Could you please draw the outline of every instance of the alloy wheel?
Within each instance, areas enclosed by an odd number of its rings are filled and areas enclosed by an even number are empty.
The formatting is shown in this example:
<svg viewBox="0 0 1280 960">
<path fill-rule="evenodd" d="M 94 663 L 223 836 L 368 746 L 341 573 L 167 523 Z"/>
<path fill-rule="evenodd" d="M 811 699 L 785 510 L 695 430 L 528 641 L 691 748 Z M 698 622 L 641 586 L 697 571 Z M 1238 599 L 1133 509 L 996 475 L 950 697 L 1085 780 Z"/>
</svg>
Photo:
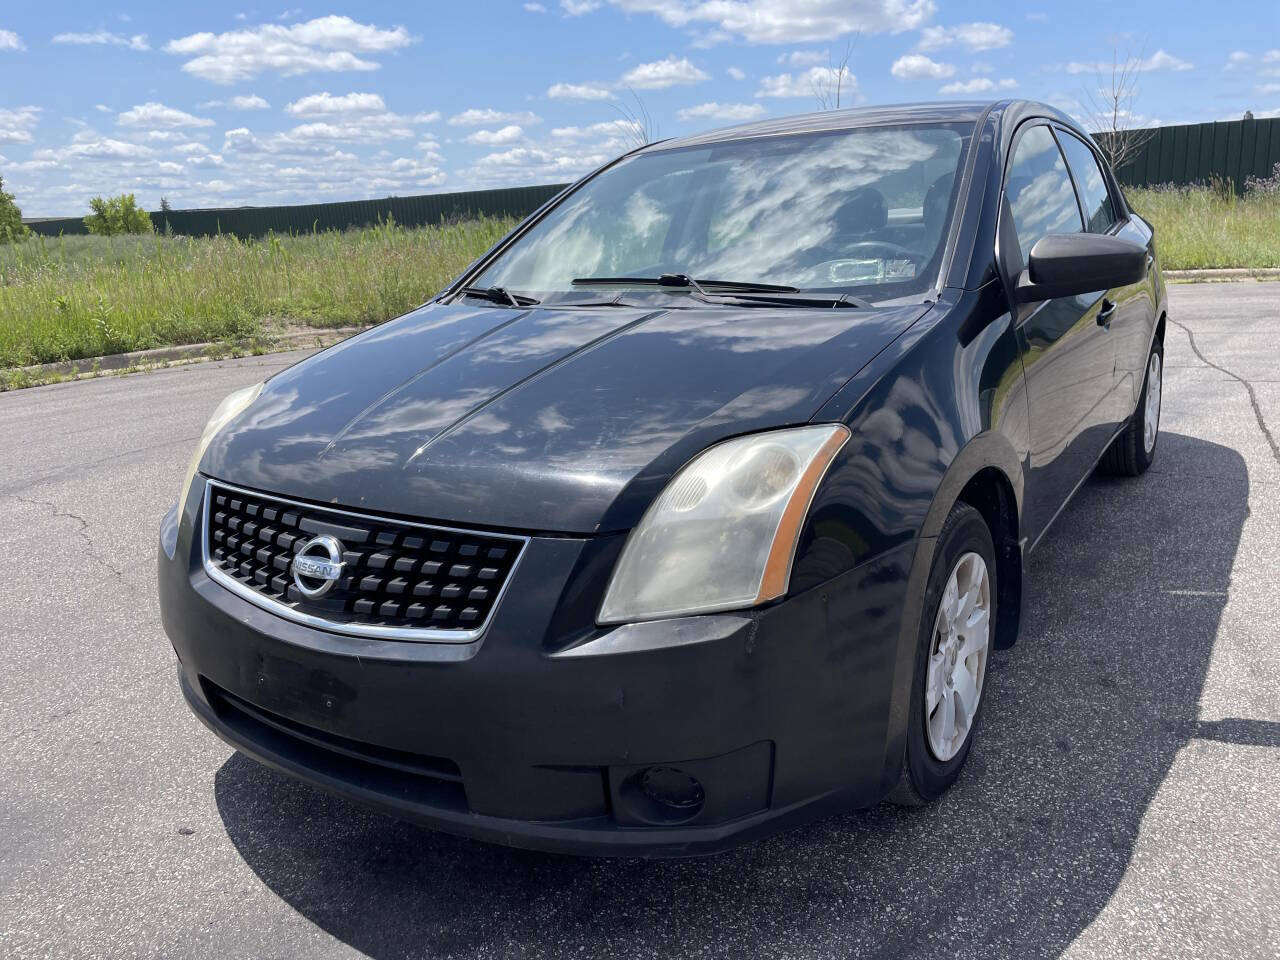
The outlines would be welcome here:
<svg viewBox="0 0 1280 960">
<path fill-rule="evenodd" d="M 1157 437 L 1159 424 L 1161 403 L 1162 373 L 1161 355 L 1157 352 L 1152 352 L 1147 373 L 1147 384 L 1146 403 L 1144 413 L 1144 448 L 1147 454 L 1152 453 Z"/>
<path fill-rule="evenodd" d="M 935 622 L 925 685 L 925 722 L 929 748 L 938 761 L 947 762 L 960 752 L 974 724 L 982 691 L 989 648 L 991 613 L 991 579 L 984 559 L 977 552 L 968 552 L 960 557 L 951 571 L 944 589 Z"/>
</svg>

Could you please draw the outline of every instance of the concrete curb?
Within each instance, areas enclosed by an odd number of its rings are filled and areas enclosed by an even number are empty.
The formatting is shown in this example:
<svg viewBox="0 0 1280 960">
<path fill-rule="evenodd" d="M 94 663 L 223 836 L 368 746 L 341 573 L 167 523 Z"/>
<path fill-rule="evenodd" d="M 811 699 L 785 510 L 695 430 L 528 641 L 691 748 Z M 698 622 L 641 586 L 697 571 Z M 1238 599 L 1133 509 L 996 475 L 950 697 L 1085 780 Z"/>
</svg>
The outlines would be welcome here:
<svg viewBox="0 0 1280 960">
<path fill-rule="evenodd" d="M 1251 280 L 1280 280 L 1280 268 L 1214 268 L 1208 269 L 1165 270 L 1163 274 L 1166 279 L 1173 282 L 1217 282 Z"/>
<path fill-rule="evenodd" d="M 33 386 L 62 380 L 91 378 L 136 369 L 152 369 L 257 353 L 272 353 L 314 346 L 318 348 L 345 338 L 368 328 L 351 326 L 338 328 L 319 328 L 266 337 L 262 341 L 214 342 L 150 349 L 96 357 L 11 368 L 1 373 L 17 374 L 23 385 Z"/>
</svg>

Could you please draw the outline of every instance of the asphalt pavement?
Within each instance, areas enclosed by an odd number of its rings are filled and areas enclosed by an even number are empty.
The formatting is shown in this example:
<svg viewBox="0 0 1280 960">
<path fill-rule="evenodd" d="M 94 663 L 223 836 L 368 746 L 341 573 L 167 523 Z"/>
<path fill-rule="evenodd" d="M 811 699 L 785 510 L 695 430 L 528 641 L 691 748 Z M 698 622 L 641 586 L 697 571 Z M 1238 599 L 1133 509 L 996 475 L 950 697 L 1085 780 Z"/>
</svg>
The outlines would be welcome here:
<svg viewBox="0 0 1280 960">
<path fill-rule="evenodd" d="M 1172 286 L 1159 459 L 1143 479 L 1088 481 L 1033 557 L 1030 612 L 1018 646 L 994 656 L 983 728 L 961 782 L 937 804 L 916 811 L 884 806 L 834 817 L 711 859 L 658 862 L 585 860 L 515 851 L 405 826 L 292 782 L 232 752 L 189 715 L 175 683 L 173 654 L 160 626 L 154 588 L 156 534 L 204 422 L 222 396 L 299 358 L 286 353 L 0 394 L 0 957 L 24 957 L 757 957 L 1277 957 L 1280 953 L 1280 283 Z"/>
</svg>

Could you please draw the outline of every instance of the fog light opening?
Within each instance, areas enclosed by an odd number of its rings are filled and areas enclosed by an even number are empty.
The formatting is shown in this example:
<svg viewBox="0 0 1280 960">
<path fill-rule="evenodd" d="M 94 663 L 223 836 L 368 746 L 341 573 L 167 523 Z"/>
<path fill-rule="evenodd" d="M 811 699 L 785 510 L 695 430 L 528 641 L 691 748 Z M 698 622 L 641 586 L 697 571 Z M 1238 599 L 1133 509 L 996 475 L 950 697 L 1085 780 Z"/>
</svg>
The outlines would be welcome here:
<svg viewBox="0 0 1280 960">
<path fill-rule="evenodd" d="M 699 809 L 706 798 L 703 789 L 697 779 L 677 769 L 669 767 L 649 767 L 641 773 L 641 788 L 647 797 L 657 803 L 685 812 Z"/>
<path fill-rule="evenodd" d="M 673 825 L 687 822 L 697 817 L 706 803 L 706 792 L 698 779 L 677 768 L 668 766 L 652 766 L 632 774 L 623 785 L 621 796 L 632 816 L 641 822 L 656 825 Z"/>
</svg>

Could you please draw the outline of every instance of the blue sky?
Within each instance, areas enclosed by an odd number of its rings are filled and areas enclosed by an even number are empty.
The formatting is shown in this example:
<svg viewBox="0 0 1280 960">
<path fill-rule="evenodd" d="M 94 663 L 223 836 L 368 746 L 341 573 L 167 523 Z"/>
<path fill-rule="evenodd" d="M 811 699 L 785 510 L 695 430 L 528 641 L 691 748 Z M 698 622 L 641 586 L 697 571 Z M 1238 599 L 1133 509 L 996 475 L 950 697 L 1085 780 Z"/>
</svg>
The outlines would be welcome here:
<svg viewBox="0 0 1280 960">
<path fill-rule="evenodd" d="M 853 49 L 841 99 L 847 104 L 1022 96 L 1048 100 L 1083 118 L 1100 68 L 1110 66 L 1114 52 L 1141 62 L 1134 116 L 1140 124 L 1173 123 L 1280 115 L 1280 4 L 1270 0 L 1232 2 L 1008 3 L 931 0 L 565 0 L 399 4 L 373 2 L 285 8 L 144 3 L 112 9 L 81 0 L 0 7 L 0 174 L 28 216 L 82 214 L 91 195 L 132 191 L 150 209 L 165 195 L 175 207 L 307 202 L 568 181 L 628 148 L 634 137 L 625 116 L 642 104 L 661 137 L 757 118 L 813 111 L 849 45 Z"/>
</svg>

